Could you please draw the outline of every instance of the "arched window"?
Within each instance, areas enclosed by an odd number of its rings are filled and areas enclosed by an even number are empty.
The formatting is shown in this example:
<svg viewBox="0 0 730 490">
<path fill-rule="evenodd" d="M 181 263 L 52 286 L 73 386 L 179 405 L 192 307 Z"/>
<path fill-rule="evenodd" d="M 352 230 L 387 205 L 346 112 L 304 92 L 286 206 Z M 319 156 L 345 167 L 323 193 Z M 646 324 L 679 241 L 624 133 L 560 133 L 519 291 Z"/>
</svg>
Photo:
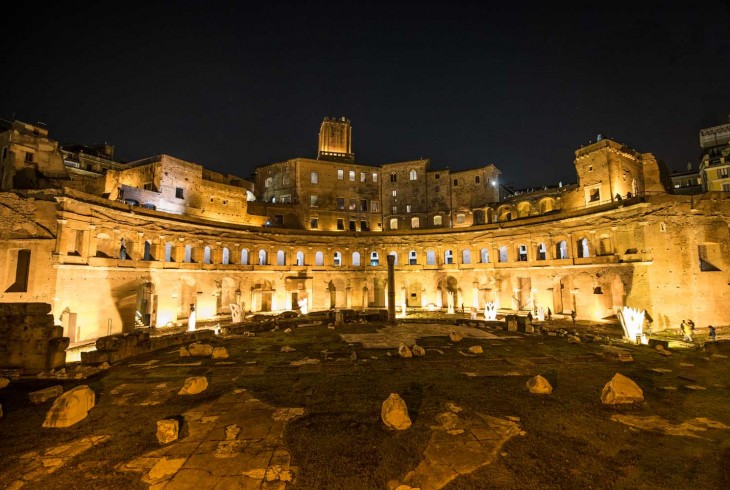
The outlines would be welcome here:
<svg viewBox="0 0 730 490">
<path fill-rule="evenodd" d="M 341 252 L 337 251 L 335 253 L 334 251 L 333 261 L 333 265 L 338 267 L 342 265 L 342 257 Z"/>
<path fill-rule="evenodd" d="M 453 264 L 453 254 L 452 250 L 446 250 L 444 253 L 444 263 L 447 264 Z"/>
<path fill-rule="evenodd" d="M 395 230 L 398 229 L 398 219 L 396 218 L 391 218 L 389 224 L 391 230 Z"/>
<path fill-rule="evenodd" d="M 411 181 L 417 180 L 417 173 L 415 169 L 411 169 L 409 173 L 409 177 Z"/>
<path fill-rule="evenodd" d="M 315 265 L 318 266 L 323 266 L 324 264 L 324 256 L 322 251 L 317 251 L 315 254 Z"/>
<path fill-rule="evenodd" d="M 483 263 L 489 263 L 489 253 L 487 248 L 482 248 L 480 251 L 480 262 Z"/>
<path fill-rule="evenodd" d="M 397 252 L 393 251 L 392 251 L 388 254 L 394 257 L 394 265 L 398 265 L 398 256 Z"/>
<path fill-rule="evenodd" d="M 583 239 L 578 240 L 578 251 L 577 249 L 579 259 L 580 258 L 586 258 L 590 256 L 588 242 L 589 241 L 585 238 L 581 238 Z"/>
<path fill-rule="evenodd" d="M 546 260 L 547 258 L 547 251 L 546 247 L 544 243 L 539 243 L 537 247 L 537 260 Z"/>
<path fill-rule="evenodd" d="M 296 254 L 296 264 L 297 266 L 301 266 L 305 265 L 304 258 L 304 254 L 302 251 L 298 251 Z"/>
<path fill-rule="evenodd" d="M 267 265 L 267 252 L 263 249 L 259 251 L 258 264 L 259 265 Z"/>
<path fill-rule="evenodd" d="M 289 174 L 284 174 L 282 178 L 282 185 L 284 185 L 285 186 L 290 184 L 290 178 Z"/>
<path fill-rule="evenodd" d="M 267 177 L 265 181 L 265 188 L 267 188 L 271 187 L 273 180 L 271 177 Z"/>
<path fill-rule="evenodd" d="M 436 255 L 435 251 L 431 250 L 427 250 L 427 265 L 436 265 Z"/>
<path fill-rule="evenodd" d="M 410 252 L 409 250 L 409 265 L 417 265 L 417 253 L 415 250 L 411 250 Z"/>
<path fill-rule="evenodd" d="M 209 246 L 206 246 L 204 249 L 204 254 L 203 263 L 207 264 L 211 264 L 211 250 Z"/>
<path fill-rule="evenodd" d="M 249 251 L 245 248 L 241 250 L 240 259 L 240 264 L 243 265 L 249 265 Z"/>
<path fill-rule="evenodd" d="M 463 224 L 465 221 L 465 214 L 461 213 L 459 213 L 458 215 L 457 213 L 456 222 L 458 224 Z"/>
<path fill-rule="evenodd" d="M 420 219 L 417 217 L 413 217 L 411 220 L 411 226 L 414 230 L 415 229 L 420 227 Z"/>
<path fill-rule="evenodd" d="M 390 182 L 397 182 L 397 174 L 394 172 L 393 171 L 390 175 Z"/>
<path fill-rule="evenodd" d="M 359 252 L 353 252 L 352 257 L 352 266 L 357 267 L 361 266 L 360 261 L 360 256 Z"/>
<path fill-rule="evenodd" d="M 143 260 L 147 261 L 151 261 L 154 260 L 151 253 L 151 242 L 149 241 L 145 241 L 144 245 L 144 249 Z"/>
<path fill-rule="evenodd" d="M 527 261 L 528 259 L 527 245 L 519 245 L 518 248 L 518 255 L 517 260 L 520 261 Z"/>
<path fill-rule="evenodd" d="M 442 226 L 442 216 L 438 215 L 433 217 L 433 222 L 434 226 Z"/>
<path fill-rule="evenodd" d="M 559 259 L 567 259 L 568 257 L 568 252 L 567 243 L 564 239 L 556 244 L 556 258 Z"/>
<path fill-rule="evenodd" d="M 184 260 L 184 262 L 189 263 L 193 262 L 192 261 L 192 246 L 190 245 L 185 245 Z"/>
<path fill-rule="evenodd" d="M 462 264 L 471 264 L 471 254 L 470 250 L 466 249 L 462 251 Z"/>
<path fill-rule="evenodd" d="M 282 266 L 286 265 L 286 261 L 285 252 L 282 250 L 278 250 L 277 253 L 277 265 Z"/>
<path fill-rule="evenodd" d="M 228 248 L 227 247 L 223 247 L 222 252 L 222 264 L 226 265 L 230 264 L 230 252 Z"/>
<path fill-rule="evenodd" d="M 379 264 L 379 256 L 377 252 L 373 251 L 371 254 L 370 260 L 371 264 L 369 265 L 374 266 L 378 266 Z"/>
<path fill-rule="evenodd" d="M 508 260 L 508 250 L 507 246 L 500 246 L 499 249 L 499 262 L 507 262 Z"/>
<path fill-rule="evenodd" d="M 171 243 L 166 243 L 165 248 L 165 262 L 173 262 L 173 255 L 172 257 L 173 249 L 174 245 Z"/>
</svg>

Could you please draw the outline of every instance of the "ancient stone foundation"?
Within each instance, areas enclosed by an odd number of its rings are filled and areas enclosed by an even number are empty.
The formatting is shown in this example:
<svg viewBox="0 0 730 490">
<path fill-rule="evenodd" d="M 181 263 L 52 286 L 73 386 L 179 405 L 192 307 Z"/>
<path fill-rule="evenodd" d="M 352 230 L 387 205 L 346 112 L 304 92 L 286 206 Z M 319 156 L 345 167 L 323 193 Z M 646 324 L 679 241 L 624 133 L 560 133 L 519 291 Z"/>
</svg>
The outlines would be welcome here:
<svg viewBox="0 0 730 490">
<path fill-rule="evenodd" d="M 0 368 L 7 369 L 21 369 L 23 374 L 35 374 L 39 372 L 46 371 L 65 365 L 66 359 L 65 349 L 69 346 L 69 337 L 63 337 L 63 327 L 54 325 L 53 317 L 50 313 L 52 305 L 45 303 L 2 303 L 0 307 Z"/>
<path fill-rule="evenodd" d="M 81 352 L 81 364 L 100 364 L 104 362 L 117 362 L 127 358 L 168 347 L 195 342 L 212 338 L 215 333 L 211 330 L 196 331 L 150 338 L 149 333 L 145 331 L 112 335 L 98 338 L 96 342 L 96 351 Z"/>
</svg>

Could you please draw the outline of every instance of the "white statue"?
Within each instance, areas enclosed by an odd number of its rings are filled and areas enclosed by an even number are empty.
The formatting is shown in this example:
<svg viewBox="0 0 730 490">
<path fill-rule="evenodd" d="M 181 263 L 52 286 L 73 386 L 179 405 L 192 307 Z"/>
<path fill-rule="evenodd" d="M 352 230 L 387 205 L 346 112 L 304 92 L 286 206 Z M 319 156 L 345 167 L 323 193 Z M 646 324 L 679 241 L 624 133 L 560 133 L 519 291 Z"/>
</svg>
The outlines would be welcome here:
<svg viewBox="0 0 730 490">
<path fill-rule="evenodd" d="M 537 308 L 536 320 L 541 321 L 541 322 L 545 320 L 545 311 L 542 305 L 538 305 Z"/>
<path fill-rule="evenodd" d="M 307 298 L 302 298 L 297 301 L 300 311 L 301 315 L 306 315 L 308 312 L 308 302 Z"/>
<path fill-rule="evenodd" d="M 231 312 L 232 319 L 232 323 L 241 323 L 243 320 L 243 314 L 242 309 L 239 305 L 234 303 L 229 305 Z"/>
<path fill-rule="evenodd" d="M 191 332 L 196 330 L 196 317 L 195 306 L 191 304 L 190 309 L 190 313 L 188 323 L 188 331 L 192 331 Z"/>
<path fill-rule="evenodd" d="M 448 291 L 447 294 L 447 300 L 448 314 L 453 314 L 455 313 L 454 308 L 454 294 L 452 291 Z"/>
</svg>

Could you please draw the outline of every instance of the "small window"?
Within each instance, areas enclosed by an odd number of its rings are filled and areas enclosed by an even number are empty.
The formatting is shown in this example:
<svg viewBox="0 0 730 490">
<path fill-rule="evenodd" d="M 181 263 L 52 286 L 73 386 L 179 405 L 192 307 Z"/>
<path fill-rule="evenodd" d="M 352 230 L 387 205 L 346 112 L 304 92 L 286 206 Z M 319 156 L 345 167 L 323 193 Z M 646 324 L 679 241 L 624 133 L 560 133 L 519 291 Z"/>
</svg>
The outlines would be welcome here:
<svg viewBox="0 0 730 490">
<path fill-rule="evenodd" d="M 184 199 L 184 193 L 183 188 L 179 187 L 176 187 L 175 193 L 175 197 L 179 199 Z"/>
<path fill-rule="evenodd" d="M 409 174 L 409 178 L 412 182 L 413 181 L 417 180 L 417 174 L 416 170 L 410 170 Z"/>
<path fill-rule="evenodd" d="M 26 152 L 25 155 L 25 162 L 29 163 L 33 163 L 34 159 L 34 154 L 31 152 Z"/>
<path fill-rule="evenodd" d="M 547 258 L 547 251 L 546 246 L 544 243 L 540 243 L 537 248 L 537 260 L 546 260 Z"/>
<path fill-rule="evenodd" d="M 379 256 L 377 252 L 371 252 L 371 256 L 370 265 L 373 266 L 378 266 L 379 264 Z"/>
<path fill-rule="evenodd" d="M 349 201 L 349 210 L 354 211 L 358 210 L 357 209 L 357 200 L 354 198 L 350 198 Z"/>
<path fill-rule="evenodd" d="M 462 264 L 471 264 L 471 251 L 467 249 L 466 249 L 462 251 Z"/>
<path fill-rule="evenodd" d="M 411 212 L 411 205 L 406 205 L 406 212 L 409 213 Z"/>
<path fill-rule="evenodd" d="M 456 222 L 458 224 L 463 224 L 465 221 L 465 216 L 463 213 L 459 213 L 458 215 L 457 213 Z"/>
<path fill-rule="evenodd" d="M 344 170 L 340 169 L 338 169 L 337 172 L 338 180 L 344 180 Z"/>
<path fill-rule="evenodd" d="M 480 182 L 480 176 L 475 176 L 475 184 L 479 184 Z"/>
<path fill-rule="evenodd" d="M 349 180 L 353 182 L 355 181 L 356 173 L 355 171 L 349 171 Z"/>
<path fill-rule="evenodd" d="M 397 206 L 393 206 L 392 209 L 392 214 L 397 214 Z"/>
<path fill-rule="evenodd" d="M 370 231 L 369 225 L 367 220 L 363 219 L 361 219 L 360 222 L 360 230 L 363 231 Z"/>
<path fill-rule="evenodd" d="M 519 245 L 518 250 L 518 256 L 517 260 L 520 261 L 527 261 L 528 257 L 527 252 L 527 246 L 525 245 Z"/>
<path fill-rule="evenodd" d="M 284 251 L 282 250 L 278 250 L 277 253 L 277 264 L 278 266 L 282 266 L 286 265 L 286 256 Z"/>
<path fill-rule="evenodd" d="M 453 264 L 453 252 L 450 250 L 446 250 L 444 253 L 444 263 L 447 264 Z"/>
<path fill-rule="evenodd" d="M 458 179 L 454 179 L 453 181 L 453 185 L 454 187 L 458 187 L 459 183 L 458 184 Z"/>
<path fill-rule="evenodd" d="M 393 197 L 397 197 L 397 190 L 393 189 L 395 190 L 392 190 L 392 195 Z"/>
<path fill-rule="evenodd" d="M 357 232 L 356 224 L 356 220 L 352 219 L 350 220 L 349 221 L 349 231 L 355 232 L 356 230 Z"/>
<path fill-rule="evenodd" d="M 390 175 L 390 182 L 397 182 L 397 174 L 394 172 L 393 171 Z"/>
<path fill-rule="evenodd" d="M 435 251 L 431 250 L 427 250 L 427 265 L 436 265 L 436 255 Z"/>
<path fill-rule="evenodd" d="M 360 182 L 364 183 L 365 181 L 366 183 L 366 173 L 364 172 L 360 172 Z"/>
<path fill-rule="evenodd" d="M 397 218 L 394 218 L 390 219 L 390 228 L 391 230 L 395 230 L 398 229 L 398 220 Z"/>
<path fill-rule="evenodd" d="M 358 267 L 361 265 L 360 262 L 360 256 L 359 252 L 353 252 L 352 257 L 352 266 L 354 267 Z"/>
<path fill-rule="evenodd" d="M 148 191 L 152 191 L 153 190 L 153 186 L 151 182 L 148 182 L 143 184 L 143 189 Z"/>
<path fill-rule="evenodd" d="M 591 172 L 593 171 L 593 165 L 589 165 L 588 167 L 588 171 Z M 625 177 L 624 175 L 624 179 L 625 181 Z"/>
<path fill-rule="evenodd" d="M 440 186 L 436 185 L 434 188 L 434 192 L 437 193 L 441 192 L 440 191 Z"/>
<path fill-rule="evenodd" d="M 483 263 L 489 263 L 489 256 L 488 249 L 483 247 L 480 251 L 480 262 Z"/>
<path fill-rule="evenodd" d="M 316 195 L 311 195 L 310 198 L 310 207 L 318 207 L 318 196 Z"/>
<path fill-rule="evenodd" d="M 410 251 L 409 252 L 409 265 L 417 265 L 417 252 L 414 250 Z"/>
<path fill-rule="evenodd" d="M 267 177 L 265 181 L 265 188 L 268 188 L 272 186 L 273 181 L 272 177 Z"/>
<path fill-rule="evenodd" d="M 433 217 L 433 222 L 434 226 L 442 226 L 442 216 L 438 215 Z"/>
<path fill-rule="evenodd" d="M 305 265 L 304 254 L 303 252 L 299 251 L 296 254 L 296 265 L 299 266 L 303 266 Z"/>
<path fill-rule="evenodd" d="M 371 211 L 374 212 L 379 212 L 379 202 L 377 201 L 371 201 Z"/>
<path fill-rule="evenodd" d="M 411 220 L 411 226 L 414 230 L 415 229 L 420 227 L 420 221 L 418 217 L 413 217 Z"/>
<path fill-rule="evenodd" d="M 315 254 L 315 265 L 318 266 L 323 266 L 324 264 L 324 257 L 323 252 L 319 251 L 318 250 Z"/>
<path fill-rule="evenodd" d="M 508 251 L 507 246 L 500 246 L 498 252 L 499 250 L 499 262 L 503 263 L 508 261 Z"/>
<path fill-rule="evenodd" d="M 337 198 L 337 209 L 342 210 L 346 209 L 345 208 L 345 202 L 344 198 Z"/>
<path fill-rule="evenodd" d="M 378 182 L 378 174 L 376 173 L 372 173 L 372 181 L 374 182 Z"/>
<path fill-rule="evenodd" d="M 310 218 L 310 228 L 313 229 L 318 229 L 318 218 L 314 217 L 316 218 Z"/>
<path fill-rule="evenodd" d="M 318 182 L 318 173 L 314 171 L 310 173 L 310 182 L 313 184 L 317 184 Z"/>
<path fill-rule="evenodd" d="M 440 179 L 440 174 L 436 173 L 438 174 L 435 174 L 435 179 L 438 180 Z"/>
<path fill-rule="evenodd" d="M 365 199 L 361 199 L 360 202 L 360 211 L 363 212 L 367 212 L 368 207 L 367 204 L 367 200 Z"/>
<path fill-rule="evenodd" d="M 344 230 L 345 228 L 344 223 L 344 219 L 340 218 L 338 219 L 337 220 L 337 230 Z"/>
<path fill-rule="evenodd" d="M 341 252 L 337 251 L 335 253 L 334 251 L 333 261 L 333 265 L 337 267 L 341 266 L 342 264 L 342 257 Z"/>
</svg>

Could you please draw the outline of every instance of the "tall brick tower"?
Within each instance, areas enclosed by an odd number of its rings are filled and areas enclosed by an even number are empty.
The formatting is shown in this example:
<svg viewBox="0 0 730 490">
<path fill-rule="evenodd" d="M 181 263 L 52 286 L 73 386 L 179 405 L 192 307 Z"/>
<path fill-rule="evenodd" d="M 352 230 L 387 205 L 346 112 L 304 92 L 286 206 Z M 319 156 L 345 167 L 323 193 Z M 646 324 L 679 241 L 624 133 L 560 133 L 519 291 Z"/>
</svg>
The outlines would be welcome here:
<svg viewBox="0 0 730 490">
<path fill-rule="evenodd" d="M 344 117 L 336 118 L 325 117 L 321 125 L 319 136 L 318 160 L 354 163 L 355 156 L 352 152 L 352 127 L 349 119 Z"/>
</svg>

